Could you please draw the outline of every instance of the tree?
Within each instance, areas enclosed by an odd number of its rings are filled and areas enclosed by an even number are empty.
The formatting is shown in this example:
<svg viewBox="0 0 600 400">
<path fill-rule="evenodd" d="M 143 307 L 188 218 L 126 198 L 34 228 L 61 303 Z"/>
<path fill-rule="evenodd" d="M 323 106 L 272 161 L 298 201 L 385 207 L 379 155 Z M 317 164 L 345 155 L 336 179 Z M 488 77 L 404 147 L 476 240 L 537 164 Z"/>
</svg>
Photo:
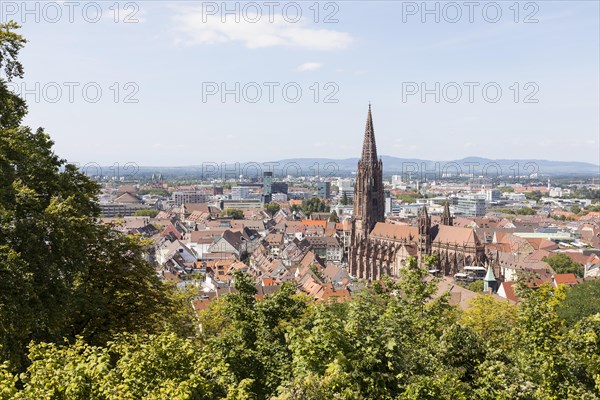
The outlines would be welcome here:
<svg viewBox="0 0 600 400">
<path fill-rule="evenodd" d="M 341 199 L 340 200 L 340 205 L 342 205 L 344 206 L 348 204 L 348 197 L 346 192 L 344 192 Z"/>
<path fill-rule="evenodd" d="M 529 200 L 533 200 L 537 202 L 543 197 L 543 194 L 539 191 L 535 190 L 537 191 L 527 192 L 525 193 L 525 197 Z"/>
<path fill-rule="evenodd" d="M 340 200 L 340 205 L 346 206 L 347 205 L 352 205 L 353 203 L 353 199 L 348 196 L 346 192 L 344 192 Z"/>
<path fill-rule="evenodd" d="M 302 208 L 303 212 L 309 217 L 313 212 L 329 212 L 330 208 L 325 202 L 316 197 L 313 197 L 308 200 L 303 201 Z"/>
<path fill-rule="evenodd" d="M 150 332 L 162 325 L 158 320 L 166 301 L 166 293 L 153 268 L 144 259 L 143 249 L 147 244 L 138 238 L 119 234 L 97 222 L 100 215 L 96 200 L 99 192 L 98 185 L 54 153 L 51 138 L 40 128 L 35 131 L 20 124 L 26 108 L 12 94 L 0 97 L 0 259 L 0 320 L 13 322 L 0 324 L 0 361 L 9 360 L 11 369 L 20 370 L 26 365 L 26 347 L 30 341 L 55 343 L 80 336 L 91 343 L 104 344 L 116 332 Z M 22 75 L 22 68 L 15 58 L 25 39 L 12 32 L 16 24 L 0 24 L 0 65 L 8 79 Z M 0 79 L 0 91 L 6 91 L 5 81 Z"/>
<path fill-rule="evenodd" d="M 573 326 L 581 320 L 589 316 L 600 312 L 600 280 L 588 280 L 572 287 L 567 290 L 565 301 L 561 303 L 557 310 L 559 315 L 569 326 Z"/>
<path fill-rule="evenodd" d="M 226 209 L 224 213 L 225 215 L 237 220 L 244 219 L 244 214 L 242 210 L 238 209 Z"/>
<path fill-rule="evenodd" d="M 506 338 L 510 333 L 514 326 L 517 313 L 517 307 L 507 301 L 503 301 L 488 294 L 483 294 L 477 296 L 470 301 L 469 306 L 461 315 L 461 322 L 483 337 L 487 339 L 490 345 L 495 348 L 506 349 Z"/>
<path fill-rule="evenodd" d="M 529 207 L 522 207 L 524 208 L 517 209 L 515 212 L 516 214 L 521 215 L 535 215 L 536 213 L 537 212 L 533 209 Z"/>
<path fill-rule="evenodd" d="M 279 212 L 280 208 L 280 206 L 278 203 L 274 202 L 271 202 L 265 205 L 266 212 L 267 211 L 272 217 Z"/>
<path fill-rule="evenodd" d="M 138 210 L 134 211 L 134 216 L 146 216 L 152 218 L 156 217 L 158 215 L 159 211 L 155 209 L 141 209 L 143 210 Z"/>
<path fill-rule="evenodd" d="M 11 399 L 33 399 L 50 398 L 79 400 L 90 399 L 204 399 L 219 398 L 223 391 L 219 384 L 204 377 L 201 371 L 207 367 L 195 342 L 180 338 L 173 334 L 159 335 L 122 335 L 105 347 L 91 346 L 79 338 L 73 345 L 37 344 L 30 347 L 31 364 L 22 376 L 23 390 L 16 390 L 15 385 L 4 388 L 0 385 L 0 397 L 5 392 L 9 393 Z"/>
<path fill-rule="evenodd" d="M 577 206 L 578 205 L 573 205 L 571 208 L 571 212 L 575 214 L 579 214 L 581 210 L 581 207 Z"/>
<path fill-rule="evenodd" d="M 419 194 L 417 193 L 403 193 L 397 195 L 397 199 L 402 201 L 404 203 L 412 203 L 416 202 L 417 198 L 419 198 Z"/>
<path fill-rule="evenodd" d="M 234 281 L 237 292 L 215 298 L 199 316 L 202 331 L 193 339 L 169 332 L 158 334 L 120 334 L 103 346 L 94 346 L 79 338 L 72 342 L 32 344 L 29 348 L 30 365 L 24 373 L 16 375 L 4 364 L 0 364 L 0 399 L 58 398 L 63 399 L 263 399 L 297 400 L 304 399 L 521 399 L 592 399 L 600 396 L 600 313 L 585 317 L 571 328 L 565 327 L 557 313 L 564 296 L 565 288 L 545 285 L 532 290 L 520 280 L 516 289 L 522 299 L 518 307 L 489 295 L 476 296 L 465 312 L 448 304 L 448 296 L 437 293 L 437 286 L 414 258 L 409 258 L 398 281 L 385 280 L 386 291 L 366 286 L 345 303 L 317 302 L 296 293 L 295 285 L 287 282 L 276 292 L 258 301 L 253 279 L 235 272 Z"/>
<path fill-rule="evenodd" d="M 467 285 L 467 289 L 468 289 L 475 292 L 483 292 L 484 288 L 484 284 L 483 280 L 475 280 Z"/>
<path fill-rule="evenodd" d="M 167 197 L 169 196 L 169 192 L 165 189 L 157 188 L 141 188 L 137 193 L 137 195 L 141 196 L 146 195 L 150 195 Z"/>
<path fill-rule="evenodd" d="M 495 211 L 506 214 L 515 214 L 515 211 L 511 209 L 507 208 L 499 208 Z"/>
<path fill-rule="evenodd" d="M 18 53 L 22 49 L 26 42 L 25 38 L 14 32 L 20 27 L 14 22 L 10 21 L 6 23 L 0 23 L 0 71 L 2 71 L 4 76 L 0 75 L 0 129 L 17 128 L 27 111 L 27 106 L 24 100 L 12 92 L 8 87 L 6 83 L 11 81 L 15 78 L 22 78 L 24 73 L 23 65 L 18 61 Z"/>
<path fill-rule="evenodd" d="M 333 210 L 330 215 L 329 220 L 330 222 L 334 222 L 339 223 L 340 221 L 336 211 L 334 210 Z"/>
<path fill-rule="evenodd" d="M 555 273 L 559 274 L 572 273 L 579 277 L 583 277 L 583 267 L 578 263 L 573 260 L 567 255 L 563 253 L 558 253 L 550 257 L 545 257 L 541 260 L 548 263 L 551 266 Z"/>
</svg>

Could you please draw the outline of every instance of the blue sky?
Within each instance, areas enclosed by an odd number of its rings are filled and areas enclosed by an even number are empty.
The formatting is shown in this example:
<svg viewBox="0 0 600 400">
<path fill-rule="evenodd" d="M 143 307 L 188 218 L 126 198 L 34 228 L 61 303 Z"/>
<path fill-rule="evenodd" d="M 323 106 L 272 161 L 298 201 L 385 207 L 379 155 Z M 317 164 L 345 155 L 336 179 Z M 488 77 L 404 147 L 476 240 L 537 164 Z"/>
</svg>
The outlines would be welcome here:
<svg viewBox="0 0 600 400">
<path fill-rule="evenodd" d="M 295 157 L 347 158 L 359 155 L 368 102 L 372 102 L 379 153 L 398 157 L 449 160 L 473 155 L 492 158 L 524 158 L 600 162 L 599 1 L 551 1 L 478 3 L 471 23 L 464 2 L 456 2 L 463 16 L 459 18 L 448 2 L 428 2 L 426 7 L 439 9 L 439 23 L 433 14 L 422 15 L 422 2 L 368 1 L 320 2 L 318 23 L 314 23 L 314 2 L 276 3 L 271 23 L 268 6 L 259 1 L 260 15 L 249 5 L 236 23 L 234 15 L 223 15 L 222 2 L 160 1 L 116 2 L 121 9 L 115 22 L 114 1 L 86 5 L 87 18 L 83 14 L 84 3 L 74 4 L 72 24 L 65 3 L 53 3 L 63 14 L 55 24 L 55 9 L 33 2 L 26 3 L 33 12 L 22 16 L 22 2 L 2 2 L 2 20 L 10 14 L 22 24 L 22 32 L 29 41 L 21 57 L 26 69 L 25 81 L 14 84 L 34 91 L 39 82 L 39 103 L 30 92 L 27 125 L 45 127 L 55 140 L 57 153 L 71 161 L 166 166 L 199 164 L 203 162 L 263 161 Z M 93 99 L 96 86 L 103 92 L 95 104 L 83 98 L 82 87 L 87 84 Z M 220 88 L 234 89 L 239 81 L 239 104 L 232 93 L 221 99 Z M 438 81 L 440 102 L 435 102 L 435 93 L 420 97 L 423 86 L 434 91 Z M 302 16 L 295 22 L 294 4 L 301 4 Z M 263 82 L 273 82 L 273 102 L 268 101 L 269 88 Z M 101 5 L 102 16 L 94 24 L 96 4 Z M 469 88 L 464 82 L 473 82 L 473 102 L 468 100 Z M 73 102 L 68 99 L 68 82 L 73 82 Z M 52 103 L 56 87 L 60 87 L 62 98 Z M 332 12 L 337 22 L 326 23 L 322 20 Z M 298 101 L 292 102 L 297 86 L 303 91 Z M 263 94 L 254 104 L 256 85 Z M 524 23 L 527 14 L 539 22 Z M 337 103 L 324 102 L 328 93 Z M 495 4 L 499 4 L 502 15 L 497 18 Z M 286 99 L 281 87 L 291 88 Z M 127 94 L 138 103 L 125 102 Z M 463 94 L 456 102 L 457 86 Z M 515 8 L 520 12 L 515 23 Z"/>
</svg>

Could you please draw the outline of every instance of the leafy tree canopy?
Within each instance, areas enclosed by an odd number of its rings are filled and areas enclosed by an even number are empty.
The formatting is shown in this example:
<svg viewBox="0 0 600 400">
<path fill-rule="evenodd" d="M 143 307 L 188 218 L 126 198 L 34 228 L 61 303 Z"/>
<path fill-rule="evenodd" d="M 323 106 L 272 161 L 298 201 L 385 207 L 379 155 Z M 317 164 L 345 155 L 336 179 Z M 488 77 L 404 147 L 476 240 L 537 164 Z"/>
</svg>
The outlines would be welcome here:
<svg viewBox="0 0 600 400">
<path fill-rule="evenodd" d="M 135 237 L 121 235 L 97 223 L 100 215 L 97 203 L 98 185 L 54 153 L 52 141 L 42 128 L 34 130 L 20 124 L 26 108 L 21 99 L 8 91 L 5 80 L 0 78 L 0 319 L 0 360 L 10 361 L 10 369 L 19 370 L 26 365 L 26 347 L 30 341 L 56 343 L 80 336 L 89 343 L 104 345 L 117 332 L 153 332 L 164 324 L 158 317 L 169 302 L 165 289 L 156 276 L 154 268 L 144 261 L 142 248 L 147 244 Z M 23 75 L 23 69 L 17 60 L 17 55 L 25 40 L 15 32 L 16 23 L 0 24 L 0 68 L 8 79 Z"/>
<path fill-rule="evenodd" d="M 565 301 L 561 303 L 558 309 L 558 314 L 569 326 L 573 326 L 581 320 L 591 315 L 600 313 L 600 280 L 588 280 L 572 287 L 567 290 Z"/>
<path fill-rule="evenodd" d="M 337 212 L 334 210 L 333 210 L 330 215 L 329 220 L 330 222 L 334 222 L 339 223 L 340 221 Z"/>
<path fill-rule="evenodd" d="M 158 210 L 154 209 L 140 209 L 142 210 L 138 210 L 134 211 L 134 216 L 147 216 L 153 218 L 157 216 L 159 212 Z"/>
<path fill-rule="evenodd" d="M 554 272 L 559 274 L 572 273 L 579 277 L 583 277 L 583 269 L 581 265 L 573 260 L 567 255 L 563 253 L 558 253 L 550 257 L 544 257 L 543 261 L 547 262 L 552 268 Z"/>
<path fill-rule="evenodd" d="M 280 209 L 280 205 L 278 203 L 274 202 L 271 202 L 265 205 L 265 210 L 272 216 L 273 216 L 278 213 Z"/>
<path fill-rule="evenodd" d="M 240 219 L 244 219 L 244 214 L 242 210 L 238 209 L 228 209 L 224 211 L 224 215 L 232 218 L 237 220 Z"/>
<path fill-rule="evenodd" d="M 356 293 L 348 303 L 316 302 L 297 293 L 293 284 L 285 283 L 277 292 L 258 301 L 252 279 L 237 272 L 233 279 L 238 292 L 220 297 L 199 314 L 200 333 L 190 338 L 167 332 L 159 334 L 121 334 L 103 346 L 93 346 L 83 340 L 62 344 L 33 344 L 29 349 L 31 364 L 24 374 L 17 376 L 4 366 L 0 368 L 0 398 L 23 399 L 35 398 L 102 399 L 331 399 L 592 399 L 600 396 L 600 313 L 584 317 L 571 328 L 565 327 L 557 311 L 565 297 L 564 289 L 544 285 L 534 290 L 519 282 L 517 290 L 523 301 L 517 306 L 485 294 L 476 297 L 467 311 L 461 311 L 448 303 L 448 296 L 437 294 L 437 283 L 429 278 L 427 270 L 418 266 L 415 258 L 409 258 L 397 282 L 387 280 Z"/>
<path fill-rule="evenodd" d="M 305 215 L 310 216 L 314 212 L 329 212 L 330 208 L 328 204 L 316 197 L 313 197 L 308 200 L 304 200 L 302 204 L 302 209 Z"/>
</svg>

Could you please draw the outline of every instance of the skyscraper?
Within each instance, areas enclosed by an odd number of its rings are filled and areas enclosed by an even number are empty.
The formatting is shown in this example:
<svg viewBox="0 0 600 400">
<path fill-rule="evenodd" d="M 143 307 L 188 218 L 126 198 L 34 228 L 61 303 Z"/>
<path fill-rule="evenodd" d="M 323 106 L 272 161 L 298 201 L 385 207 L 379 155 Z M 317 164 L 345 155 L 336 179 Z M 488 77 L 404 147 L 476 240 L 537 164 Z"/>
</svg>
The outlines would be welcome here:
<svg viewBox="0 0 600 400">
<path fill-rule="evenodd" d="M 267 171 L 263 173 L 263 193 L 264 195 L 268 195 L 272 194 L 272 184 L 273 172 L 269 171 Z"/>
</svg>

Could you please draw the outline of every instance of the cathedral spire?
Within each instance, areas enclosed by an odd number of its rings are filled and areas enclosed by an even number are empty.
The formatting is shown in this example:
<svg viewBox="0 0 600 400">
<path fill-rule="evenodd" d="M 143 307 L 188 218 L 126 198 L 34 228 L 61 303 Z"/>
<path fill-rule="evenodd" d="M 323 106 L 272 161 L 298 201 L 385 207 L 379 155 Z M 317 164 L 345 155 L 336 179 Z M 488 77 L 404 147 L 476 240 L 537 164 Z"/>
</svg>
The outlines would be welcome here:
<svg viewBox="0 0 600 400">
<path fill-rule="evenodd" d="M 453 225 L 453 219 L 451 215 L 449 206 L 449 202 L 447 199 L 444 206 L 444 209 L 441 221 L 442 225 L 451 226 Z"/>
<path fill-rule="evenodd" d="M 365 129 L 361 161 L 364 163 L 372 163 L 374 164 L 378 162 L 374 130 L 373 125 L 371 107 L 370 102 L 369 104 L 368 114 Z"/>
<path fill-rule="evenodd" d="M 426 203 L 423 203 L 423 205 L 419 211 L 419 217 L 427 219 L 428 218 L 430 217 L 428 215 Z"/>
<path fill-rule="evenodd" d="M 371 109 L 370 103 L 365 130 L 364 139 L 361 158 L 358 162 L 354 196 L 354 218 L 356 221 L 356 231 L 360 233 L 362 237 L 366 237 L 378 222 L 384 222 L 385 208 L 384 189 L 382 177 L 382 161 L 377 156 Z"/>
</svg>

